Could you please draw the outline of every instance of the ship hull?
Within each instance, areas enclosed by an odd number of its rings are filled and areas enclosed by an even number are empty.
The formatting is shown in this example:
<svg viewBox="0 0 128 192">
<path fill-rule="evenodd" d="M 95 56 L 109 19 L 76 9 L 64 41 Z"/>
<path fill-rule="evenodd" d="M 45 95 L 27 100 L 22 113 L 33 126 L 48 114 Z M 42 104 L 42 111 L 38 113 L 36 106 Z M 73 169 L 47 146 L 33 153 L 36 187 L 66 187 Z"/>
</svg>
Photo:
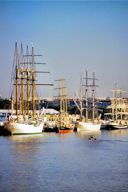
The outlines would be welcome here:
<svg viewBox="0 0 128 192">
<path fill-rule="evenodd" d="M 79 122 L 77 126 L 77 131 L 85 130 L 88 131 L 99 131 L 100 130 L 101 124 L 97 124 L 90 122 Z"/>
<path fill-rule="evenodd" d="M 9 122 L 9 123 L 5 125 L 5 129 L 10 132 L 11 135 L 16 135 L 31 134 L 37 134 L 42 133 L 44 123 L 40 123 L 40 125 L 36 126 L 32 124 L 31 126 L 31 124 L 27 124 L 14 122 Z"/>
<path fill-rule="evenodd" d="M 72 133 L 73 131 L 73 129 L 71 128 L 60 128 L 59 131 L 59 133 Z"/>
</svg>

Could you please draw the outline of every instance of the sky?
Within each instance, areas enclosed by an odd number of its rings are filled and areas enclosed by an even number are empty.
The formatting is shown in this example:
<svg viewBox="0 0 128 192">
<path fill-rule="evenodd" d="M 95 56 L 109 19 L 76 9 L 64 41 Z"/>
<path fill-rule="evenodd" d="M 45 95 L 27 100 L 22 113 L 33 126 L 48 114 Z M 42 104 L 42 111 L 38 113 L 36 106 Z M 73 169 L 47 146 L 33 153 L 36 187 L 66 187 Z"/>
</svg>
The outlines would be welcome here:
<svg viewBox="0 0 128 192">
<path fill-rule="evenodd" d="M 46 62 L 46 65 L 41 65 L 40 70 L 52 72 L 49 74 L 44 74 L 38 77 L 39 82 L 44 83 L 55 83 L 54 88 L 48 87 L 39 87 L 38 90 L 40 96 L 55 96 L 59 94 L 53 89 L 59 86 L 54 80 L 62 78 L 66 79 L 65 83 L 67 87 L 69 96 L 74 96 L 74 94 L 78 94 L 80 85 L 80 77 L 87 69 L 89 77 L 92 77 L 93 71 L 98 79 L 96 83 L 99 85 L 96 92 L 97 96 L 104 97 L 112 96 L 112 90 L 116 85 L 123 90 L 128 91 L 128 1 L 58 1 L 11 1 L 1 0 L 0 3 L 0 95 L 3 97 L 9 98 L 11 93 L 11 79 L 15 42 L 17 41 L 19 46 L 22 41 L 25 50 L 27 45 L 31 48 L 33 44 L 36 54 L 43 54 L 42 62 Z"/>
</svg>

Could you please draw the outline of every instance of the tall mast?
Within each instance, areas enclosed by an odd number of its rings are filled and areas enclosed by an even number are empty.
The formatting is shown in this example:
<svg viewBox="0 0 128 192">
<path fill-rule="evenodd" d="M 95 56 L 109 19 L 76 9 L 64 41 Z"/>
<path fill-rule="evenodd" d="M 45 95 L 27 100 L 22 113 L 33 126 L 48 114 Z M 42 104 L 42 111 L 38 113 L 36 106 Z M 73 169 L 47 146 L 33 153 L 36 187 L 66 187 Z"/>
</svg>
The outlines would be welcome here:
<svg viewBox="0 0 128 192">
<path fill-rule="evenodd" d="M 59 90 L 60 103 L 60 112 L 61 114 L 63 110 L 63 106 L 62 95 L 62 87 L 61 89 L 62 85 L 62 81 L 59 80 L 59 88 L 60 92 Z"/>
<path fill-rule="evenodd" d="M 46 63 L 37 62 L 35 63 L 35 56 L 43 56 L 41 55 L 35 55 L 34 53 L 34 49 L 32 46 L 32 52 L 29 56 L 28 49 L 28 45 L 26 51 L 26 55 L 23 55 L 23 48 L 21 43 L 21 52 L 20 63 L 19 61 L 19 57 L 18 52 L 17 43 L 16 41 L 15 48 L 15 53 L 14 57 L 15 61 L 15 84 L 14 82 L 15 88 L 15 97 L 16 115 L 18 115 L 18 98 L 20 95 L 20 108 L 21 114 L 25 115 L 24 114 L 25 110 L 27 115 L 29 114 L 29 103 L 30 91 L 31 91 L 32 109 L 32 113 L 33 119 L 35 116 L 35 86 L 38 85 L 53 86 L 53 84 L 49 84 L 35 83 L 35 74 L 38 73 L 50 73 L 46 71 L 45 72 L 41 71 L 35 71 L 35 64 L 36 64 L 41 65 L 39 64 L 44 64 Z M 20 93 L 18 93 L 18 86 L 22 86 L 20 88 Z M 25 105 L 24 98 L 26 94 L 26 99 L 25 97 L 26 103 L 26 107 Z"/>
<path fill-rule="evenodd" d="M 67 113 L 67 101 L 66 92 L 65 94 L 66 90 L 65 91 L 66 87 L 65 88 L 64 83 L 65 79 L 60 79 L 61 87 L 60 87 L 62 92 L 61 96 L 62 102 L 62 111 Z"/>
<path fill-rule="evenodd" d="M 111 91 L 113 91 L 113 99 L 112 112 L 112 119 L 113 121 L 117 121 L 117 85 L 115 85 L 115 89 Z"/>
<path fill-rule="evenodd" d="M 65 92 L 65 88 L 67 87 L 64 86 L 64 82 L 66 80 L 62 78 L 58 80 L 55 80 L 59 82 L 59 88 L 56 89 L 59 89 L 59 93 L 60 107 L 60 127 L 62 127 L 62 113 L 67 113 L 67 100 Z"/>
<path fill-rule="evenodd" d="M 60 107 L 60 112 L 62 113 L 63 112 L 67 112 L 67 99 L 65 91 L 66 88 L 64 84 L 66 83 L 64 83 L 65 79 L 62 78 L 58 80 L 54 80 L 59 82 L 59 88 L 55 88 L 58 89 L 59 89 L 59 93 Z"/>
<path fill-rule="evenodd" d="M 92 119 L 94 122 L 95 114 L 95 73 L 93 71 L 93 77 L 92 90 Z"/>
<path fill-rule="evenodd" d="M 13 101 L 13 97 L 11 95 L 11 115 L 13 115 L 14 105 Z"/>
<path fill-rule="evenodd" d="M 88 72 L 86 70 L 86 78 L 85 76 L 86 80 L 85 89 L 85 94 L 86 106 L 85 105 L 86 111 L 86 119 L 88 119 Z"/>
<path fill-rule="evenodd" d="M 21 70 L 21 96 L 20 94 L 21 100 L 21 113 L 23 116 L 24 112 L 24 67 L 23 64 L 20 70 Z M 23 62 L 23 47 L 21 43 L 21 62 Z"/>
<path fill-rule="evenodd" d="M 26 105 L 27 109 L 27 116 L 29 113 L 29 68 L 28 67 L 29 61 L 28 54 L 29 56 L 28 45 L 27 47 L 26 53 L 27 57 L 27 62 L 26 75 L 27 76 L 26 79 L 26 96 L 27 100 L 26 98 L 26 103 L 27 107 Z"/>
<path fill-rule="evenodd" d="M 32 109 L 33 119 L 35 116 L 35 74 L 34 61 L 34 47 L 32 47 Z"/>
<path fill-rule="evenodd" d="M 113 92 L 112 107 L 112 119 L 114 122 L 115 118 L 115 105 L 116 107 L 115 100 L 115 90 L 112 90 Z"/>
<path fill-rule="evenodd" d="M 83 83 L 82 79 L 83 81 L 82 77 L 83 78 L 81 73 L 80 86 L 80 115 L 82 118 L 83 112 L 83 103 L 82 105 L 83 99 L 83 90 L 82 92 L 83 88 Z"/>
<path fill-rule="evenodd" d="M 121 113 L 120 116 L 121 122 L 122 120 L 122 109 L 123 105 L 122 107 L 123 103 L 122 100 L 123 102 L 122 95 L 122 90 L 120 88 L 119 93 L 119 98 L 120 102 L 119 100 L 120 108 L 121 111 L 119 112 Z"/>
<path fill-rule="evenodd" d="M 97 80 L 99 79 L 95 78 L 95 72 L 93 72 L 92 85 L 92 121 L 94 121 L 95 115 L 95 106 L 96 108 L 95 103 L 95 98 L 96 90 L 95 90 L 97 86 L 98 88 L 98 85 L 96 85 L 96 80 Z"/>
<path fill-rule="evenodd" d="M 16 83 L 15 90 L 15 94 L 16 108 L 16 115 L 18 119 L 18 67 L 19 63 L 18 52 L 17 42 L 15 43 L 15 47 L 16 61 L 15 74 L 15 85 Z"/>
<path fill-rule="evenodd" d="M 122 90 L 117 88 L 117 84 L 114 90 L 111 91 L 113 91 L 113 95 L 112 110 L 112 119 L 116 121 L 118 120 L 118 107 L 120 107 L 120 120 L 122 120 L 122 112 L 123 102 L 122 93 L 126 91 L 124 91 Z"/>
</svg>

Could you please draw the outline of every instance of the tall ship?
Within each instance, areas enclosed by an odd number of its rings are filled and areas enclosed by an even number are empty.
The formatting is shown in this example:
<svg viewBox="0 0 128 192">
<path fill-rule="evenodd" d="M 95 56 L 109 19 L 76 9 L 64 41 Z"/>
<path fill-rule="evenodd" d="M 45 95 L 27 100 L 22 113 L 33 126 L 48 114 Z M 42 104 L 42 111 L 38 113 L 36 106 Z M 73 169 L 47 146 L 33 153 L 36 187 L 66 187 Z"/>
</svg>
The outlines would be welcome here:
<svg viewBox="0 0 128 192">
<path fill-rule="evenodd" d="M 128 100 L 122 96 L 123 92 L 124 92 L 123 90 L 116 87 L 113 91 L 113 98 L 111 98 L 111 105 L 107 107 L 106 111 L 104 115 L 105 116 L 104 125 L 103 124 L 102 129 L 127 129 L 128 127 Z"/>
<path fill-rule="evenodd" d="M 80 95 L 80 105 L 77 104 L 78 108 L 80 111 L 80 120 L 78 121 L 76 127 L 78 132 L 79 131 L 99 131 L 101 126 L 100 120 L 100 116 L 99 118 L 96 113 L 95 96 L 95 89 L 97 85 L 95 84 L 95 80 L 98 80 L 95 78 L 95 74 L 93 71 L 93 77 L 91 78 L 88 77 L 88 73 L 86 70 L 86 77 L 81 77 L 81 83 L 80 88 L 81 86 Z M 88 93 L 88 89 L 91 88 L 92 96 L 90 100 L 89 101 Z M 85 104 L 83 101 L 83 90 L 84 88 L 85 97 L 84 102 L 85 100 Z M 89 84 L 88 82 L 90 79 L 91 83 Z M 85 80 L 85 82 L 83 85 L 83 80 Z M 83 106 L 83 102 L 84 104 Z"/>
<path fill-rule="evenodd" d="M 26 54 L 23 54 L 23 47 L 21 43 L 20 55 L 18 49 L 17 43 L 16 41 L 15 48 L 14 58 L 13 69 L 13 73 L 12 77 L 13 83 L 13 90 L 11 95 L 12 107 L 12 111 L 11 115 L 6 123 L 4 128 L 8 131 L 9 131 L 11 135 L 26 134 L 37 134 L 42 133 L 43 128 L 44 124 L 44 120 L 39 111 L 37 113 L 35 100 L 36 98 L 36 86 L 39 85 L 51 85 L 52 87 L 52 84 L 42 84 L 37 83 L 37 73 L 42 73 L 42 71 L 36 71 L 35 65 L 38 64 L 44 64 L 42 63 L 37 63 L 35 60 L 35 56 L 42 56 L 40 55 L 35 55 L 34 51 L 34 47 L 32 47 L 31 52 L 29 55 L 28 45 L 26 49 Z"/>
<path fill-rule="evenodd" d="M 59 97 L 60 105 L 60 109 L 56 123 L 57 127 L 59 133 L 69 133 L 73 132 L 74 128 L 74 125 L 72 119 L 68 113 L 67 110 L 67 97 L 66 93 L 65 80 L 64 78 L 60 78 L 59 80 L 55 80 L 59 82 L 59 88 L 56 89 L 59 89 Z"/>
</svg>

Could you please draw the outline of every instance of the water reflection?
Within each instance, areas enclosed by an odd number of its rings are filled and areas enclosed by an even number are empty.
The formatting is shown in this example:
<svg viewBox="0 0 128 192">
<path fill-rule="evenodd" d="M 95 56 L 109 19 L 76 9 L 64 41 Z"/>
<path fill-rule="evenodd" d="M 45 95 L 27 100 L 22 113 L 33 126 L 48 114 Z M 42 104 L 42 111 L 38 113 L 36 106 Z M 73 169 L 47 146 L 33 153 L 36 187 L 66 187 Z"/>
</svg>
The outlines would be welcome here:
<svg viewBox="0 0 128 192">
<path fill-rule="evenodd" d="M 36 142 L 37 140 L 38 139 L 43 137 L 46 136 L 42 134 L 39 134 L 35 135 L 14 135 L 9 137 L 9 140 L 16 142 L 18 142 L 22 143 L 23 142 L 25 143 L 28 142 L 26 143 L 31 142 Z"/>
<path fill-rule="evenodd" d="M 90 138 L 94 139 L 92 138 L 96 139 L 101 135 L 101 131 L 100 130 L 98 131 L 81 131 L 77 132 L 77 135 L 81 137 L 81 138 L 92 139 Z"/>
<path fill-rule="evenodd" d="M 25 155 L 26 154 L 29 152 L 30 153 L 36 153 L 39 151 L 37 150 L 38 148 L 37 146 L 43 143 L 41 142 L 44 142 L 44 137 L 46 137 L 42 134 L 38 134 L 40 135 L 15 135 L 8 137 L 8 138 L 11 143 L 10 143 L 12 147 L 11 149 L 19 154 Z"/>
<path fill-rule="evenodd" d="M 61 141 L 66 141 L 64 140 L 72 136 L 74 133 L 59 133 L 57 134 Z"/>
<path fill-rule="evenodd" d="M 121 129 L 117 130 L 114 130 L 110 131 L 110 135 L 113 136 L 119 137 L 122 136 L 127 136 L 128 134 L 128 129 Z"/>
</svg>

